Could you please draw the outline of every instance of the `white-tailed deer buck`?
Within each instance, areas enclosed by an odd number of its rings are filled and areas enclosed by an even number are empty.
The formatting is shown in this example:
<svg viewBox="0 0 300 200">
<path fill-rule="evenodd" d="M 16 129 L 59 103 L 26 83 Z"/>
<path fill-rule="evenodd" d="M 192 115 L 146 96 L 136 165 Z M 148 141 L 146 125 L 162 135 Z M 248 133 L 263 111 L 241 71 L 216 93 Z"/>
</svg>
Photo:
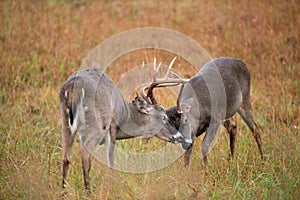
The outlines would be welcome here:
<svg viewBox="0 0 300 200">
<path fill-rule="evenodd" d="M 250 90 L 250 74 L 245 63 L 237 59 L 224 57 L 215 59 L 205 64 L 198 74 L 193 77 L 186 83 L 182 85 L 180 93 L 177 100 L 177 106 L 171 108 L 167 110 L 167 114 L 173 125 L 178 131 L 177 138 L 180 142 L 185 150 L 185 165 L 189 164 L 190 157 L 195 136 L 197 137 L 206 132 L 201 148 L 201 150 L 205 164 L 207 164 L 207 155 L 214 139 L 219 126 L 223 123 L 230 135 L 230 145 L 231 155 L 234 156 L 236 135 L 237 131 L 235 121 L 231 118 L 237 111 L 250 129 L 255 139 L 262 158 L 263 154 L 261 138 L 258 127 L 253 118 L 251 109 Z M 153 95 L 153 88 L 149 88 L 147 95 L 143 95 L 144 99 L 153 104 L 157 103 Z M 161 86 L 159 84 L 154 87 Z M 182 135 L 184 139 L 182 141 Z"/>
<path fill-rule="evenodd" d="M 110 78 L 102 70 L 92 68 L 78 71 L 71 75 L 63 85 L 60 92 L 60 108 L 62 123 L 62 147 L 64 153 L 62 163 L 62 187 L 65 188 L 67 174 L 70 162 L 70 156 L 76 131 L 79 131 L 80 147 L 85 188 L 88 193 L 90 188 L 89 181 L 89 173 L 91 166 L 91 160 L 90 155 L 96 145 L 105 143 L 106 157 L 108 166 L 113 167 L 113 156 L 115 139 L 124 139 L 141 136 L 147 134 L 151 134 L 168 141 L 174 141 L 173 135 L 178 134 L 176 129 L 170 124 L 169 119 L 164 108 L 160 105 L 150 105 L 143 99 L 137 96 L 132 103 L 126 102 Z"/>
</svg>

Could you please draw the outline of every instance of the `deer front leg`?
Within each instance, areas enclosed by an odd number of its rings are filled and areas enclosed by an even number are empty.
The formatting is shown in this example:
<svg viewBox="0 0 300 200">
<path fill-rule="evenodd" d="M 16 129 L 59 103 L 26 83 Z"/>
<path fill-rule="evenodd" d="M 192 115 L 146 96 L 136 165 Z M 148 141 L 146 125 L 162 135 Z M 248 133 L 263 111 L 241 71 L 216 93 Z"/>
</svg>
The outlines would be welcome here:
<svg viewBox="0 0 300 200">
<path fill-rule="evenodd" d="M 190 158 L 192 153 L 193 148 L 194 140 L 195 139 L 194 134 L 190 134 L 193 136 L 191 136 L 192 138 L 192 142 L 193 140 L 191 147 L 185 151 L 184 156 L 184 165 L 187 167 L 188 166 L 190 162 Z"/>
<path fill-rule="evenodd" d="M 221 123 L 213 121 L 215 122 L 211 122 L 210 125 L 206 131 L 206 132 L 201 148 L 201 153 L 202 151 L 203 160 L 206 167 L 208 163 L 207 158 L 208 153 L 211 148 L 212 141 L 216 138 L 215 137 L 216 133 Z"/>
<path fill-rule="evenodd" d="M 190 147 L 189 149 L 185 151 L 184 156 L 184 165 L 187 167 L 189 165 L 190 161 L 190 155 L 191 157 L 193 147 Z"/>
</svg>

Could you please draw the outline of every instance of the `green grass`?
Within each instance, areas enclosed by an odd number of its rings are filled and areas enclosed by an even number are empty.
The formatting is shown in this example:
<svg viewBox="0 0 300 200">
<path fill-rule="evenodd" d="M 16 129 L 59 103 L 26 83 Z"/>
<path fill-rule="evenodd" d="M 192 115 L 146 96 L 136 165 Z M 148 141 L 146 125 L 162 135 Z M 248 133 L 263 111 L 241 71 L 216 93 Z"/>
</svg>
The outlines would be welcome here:
<svg viewBox="0 0 300 200">
<path fill-rule="evenodd" d="M 261 161 L 253 136 L 237 116 L 239 133 L 237 140 L 236 156 L 228 162 L 229 148 L 229 141 L 227 133 L 222 134 L 218 143 L 209 154 L 209 165 L 205 170 L 200 154 L 201 138 L 197 138 L 189 167 L 185 168 L 182 157 L 164 169 L 144 174 L 134 174 L 116 171 L 110 172 L 94 158 L 92 165 L 91 175 L 92 199 L 106 198 L 111 199 L 300 199 L 300 149 L 299 145 L 300 127 L 300 83 L 299 20 L 300 6 L 296 2 L 266 1 L 246 1 L 238 2 L 202 1 L 198 3 L 189 1 L 183 3 L 178 1 L 154 2 L 127 1 L 99 2 L 90 1 L 83 3 L 76 1 L 51 1 L 0 1 L 0 162 L 0 199 L 56 199 L 62 196 L 61 183 L 61 128 L 59 110 L 59 89 L 68 76 L 79 68 L 81 62 L 96 45 L 112 35 L 132 28 L 148 26 L 172 28 L 191 36 L 215 57 L 227 56 L 240 58 L 246 62 L 252 75 L 252 94 L 253 112 L 256 120 L 262 128 L 262 139 L 267 161 Z M 141 65 L 142 61 L 151 62 L 155 56 L 167 63 L 173 55 L 167 52 L 150 50 L 144 50 L 124 55 L 110 66 L 108 73 L 115 81 L 133 66 Z M 79 142 L 75 141 L 67 183 L 67 199 L 81 199 L 85 198 L 79 153 Z M 146 144 L 142 138 L 119 142 L 118 145 L 132 151 L 145 152 L 160 148 L 165 143 L 153 138 Z M 179 58 L 175 66 L 187 77 L 192 76 L 195 72 L 187 70 L 185 61 Z M 168 107 L 175 104 L 174 100 L 168 102 L 168 95 L 158 92 L 161 103 Z"/>
</svg>

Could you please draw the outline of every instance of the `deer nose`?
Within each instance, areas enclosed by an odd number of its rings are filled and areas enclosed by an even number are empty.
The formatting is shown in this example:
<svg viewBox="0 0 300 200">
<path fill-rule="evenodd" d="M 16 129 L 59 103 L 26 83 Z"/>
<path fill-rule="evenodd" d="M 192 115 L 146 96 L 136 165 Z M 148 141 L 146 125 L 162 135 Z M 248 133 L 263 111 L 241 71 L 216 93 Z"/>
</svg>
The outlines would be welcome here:
<svg viewBox="0 0 300 200">
<path fill-rule="evenodd" d="M 182 147 L 185 151 L 186 150 L 190 149 L 193 145 L 193 141 L 188 139 L 185 139 L 183 143 L 182 142 Z"/>
<path fill-rule="evenodd" d="M 184 142 L 183 144 L 182 142 L 182 147 L 185 151 L 186 150 L 190 149 L 193 145 L 193 143 L 188 143 Z"/>
</svg>

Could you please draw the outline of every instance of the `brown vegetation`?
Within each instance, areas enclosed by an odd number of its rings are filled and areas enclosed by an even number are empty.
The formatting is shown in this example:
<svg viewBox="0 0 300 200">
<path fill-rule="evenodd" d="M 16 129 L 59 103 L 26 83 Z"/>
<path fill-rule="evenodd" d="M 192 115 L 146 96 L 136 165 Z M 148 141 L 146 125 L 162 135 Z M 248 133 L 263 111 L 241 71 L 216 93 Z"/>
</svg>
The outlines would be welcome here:
<svg viewBox="0 0 300 200">
<path fill-rule="evenodd" d="M 267 156 L 267 162 L 262 164 L 250 131 L 240 122 L 236 154 L 236 158 L 228 162 L 228 136 L 224 135 L 210 154 L 209 167 L 205 172 L 200 156 L 201 138 L 197 139 L 189 169 L 184 167 L 182 158 L 166 168 L 149 174 L 132 174 L 117 172 L 110 176 L 105 167 L 95 161 L 91 172 L 92 198 L 106 197 L 112 199 L 201 199 L 205 198 L 220 199 L 258 199 L 268 198 L 289 199 L 299 198 L 300 159 L 299 155 L 300 113 L 300 5 L 298 1 L 151 1 L 70 1 L 66 2 L 52 0 L 48 1 L 0 1 L 0 8 L 0 138 L 1 142 L 0 149 L 0 199 L 57 199 L 61 192 L 61 181 L 60 168 L 62 154 L 60 142 L 61 138 L 61 127 L 59 113 L 59 90 L 62 84 L 69 75 L 78 69 L 82 61 L 95 46 L 114 34 L 137 27 L 162 27 L 177 30 L 193 38 L 215 57 L 227 56 L 241 59 L 247 64 L 252 76 L 252 96 L 255 118 L 263 128 L 263 142 Z M 111 70 L 107 71 L 114 81 L 133 66 L 140 65 L 142 61 L 151 62 L 155 55 L 167 64 L 174 55 L 166 52 L 150 50 L 145 50 L 125 55 L 111 65 Z M 74 148 L 68 180 L 68 197 L 72 199 L 84 197 L 83 181 L 81 175 L 81 167 L 77 149 Z M 138 139 L 125 142 L 128 148 L 139 150 L 140 147 Z M 171 103 L 161 94 L 161 103 L 168 107 L 175 104 L 175 100 Z M 150 148 L 162 143 L 154 138 L 150 143 Z M 180 59 L 175 65 L 182 70 L 184 60 Z M 195 71 L 187 71 L 183 74 L 187 77 L 194 75 Z"/>
</svg>

